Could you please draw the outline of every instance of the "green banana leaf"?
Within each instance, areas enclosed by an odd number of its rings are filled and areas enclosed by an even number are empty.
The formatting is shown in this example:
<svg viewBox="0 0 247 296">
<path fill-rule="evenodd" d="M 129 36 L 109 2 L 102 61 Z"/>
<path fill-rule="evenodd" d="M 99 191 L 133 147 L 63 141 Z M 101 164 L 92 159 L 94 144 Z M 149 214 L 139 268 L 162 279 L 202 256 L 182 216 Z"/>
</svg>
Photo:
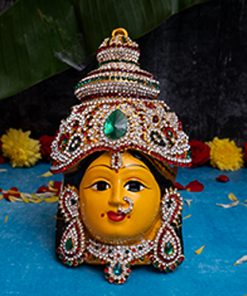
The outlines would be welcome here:
<svg viewBox="0 0 247 296">
<path fill-rule="evenodd" d="M 191 6 L 206 1 L 204 0 L 73 0 L 19 0 L 8 10 L 0 16 L 0 99 L 6 98 L 32 86 L 37 83 L 67 69 L 71 66 L 79 70 L 83 69 L 83 64 L 95 51 L 103 39 L 109 36 L 115 27 L 125 27 L 133 39 L 140 37 L 158 26 L 171 15 Z"/>
</svg>

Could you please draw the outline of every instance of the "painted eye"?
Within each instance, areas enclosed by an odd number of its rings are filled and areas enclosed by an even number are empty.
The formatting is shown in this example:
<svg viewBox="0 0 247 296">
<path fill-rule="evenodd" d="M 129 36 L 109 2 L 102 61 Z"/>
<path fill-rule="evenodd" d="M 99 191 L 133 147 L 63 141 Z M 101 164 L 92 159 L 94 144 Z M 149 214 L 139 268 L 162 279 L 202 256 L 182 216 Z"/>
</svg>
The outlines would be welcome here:
<svg viewBox="0 0 247 296">
<path fill-rule="evenodd" d="M 124 186 L 126 190 L 133 192 L 137 192 L 142 191 L 145 187 L 141 182 L 137 181 L 129 181 L 129 182 L 124 185 L 126 186 Z"/>
<path fill-rule="evenodd" d="M 97 182 L 92 185 L 92 189 L 98 191 L 104 191 L 110 188 L 110 186 L 107 182 L 103 181 L 99 181 Z"/>
</svg>

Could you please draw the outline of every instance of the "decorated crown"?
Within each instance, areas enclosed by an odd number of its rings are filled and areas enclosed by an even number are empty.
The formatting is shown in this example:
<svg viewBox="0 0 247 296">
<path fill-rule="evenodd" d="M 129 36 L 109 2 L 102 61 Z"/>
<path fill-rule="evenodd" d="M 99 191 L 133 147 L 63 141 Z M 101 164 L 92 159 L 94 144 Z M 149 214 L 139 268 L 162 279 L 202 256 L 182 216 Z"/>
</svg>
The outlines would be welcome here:
<svg viewBox="0 0 247 296">
<path fill-rule="evenodd" d="M 154 79 L 153 75 L 141 69 L 138 63 L 140 52 L 137 44 L 130 39 L 126 30 L 121 28 L 112 31 L 112 37 L 104 40 L 97 52 L 97 59 L 99 63 L 99 68 L 91 72 L 76 85 L 75 94 L 82 103 L 73 107 L 70 116 L 61 123 L 58 133 L 52 145 L 52 153 L 53 163 L 50 171 L 57 173 L 63 172 L 73 168 L 84 158 L 97 151 L 108 151 L 112 153 L 112 167 L 118 169 L 120 165 L 118 155 L 124 150 L 137 150 L 151 157 L 158 165 L 167 164 L 178 166 L 186 166 L 190 164 L 188 137 L 183 131 L 181 123 L 176 116 L 163 101 L 157 99 L 159 92 L 159 82 Z"/>
</svg>

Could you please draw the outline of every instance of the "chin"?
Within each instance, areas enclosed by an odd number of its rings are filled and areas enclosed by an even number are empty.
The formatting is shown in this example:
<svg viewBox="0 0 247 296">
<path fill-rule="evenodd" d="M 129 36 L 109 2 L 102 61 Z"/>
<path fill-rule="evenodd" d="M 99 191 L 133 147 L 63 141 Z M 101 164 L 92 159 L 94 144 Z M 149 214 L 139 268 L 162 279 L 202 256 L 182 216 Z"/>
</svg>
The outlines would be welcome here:
<svg viewBox="0 0 247 296">
<path fill-rule="evenodd" d="M 100 233 L 102 234 L 91 233 L 92 237 L 96 238 L 99 241 L 103 243 L 109 244 L 116 245 L 133 244 L 139 242 L 144 236 L 139 233 L 135 235 L 130 235 L 129 231 L 128 233 L 127 231 L 126 233 L 114 231 L 115 232 L 107 233 Z"/>
</svg>

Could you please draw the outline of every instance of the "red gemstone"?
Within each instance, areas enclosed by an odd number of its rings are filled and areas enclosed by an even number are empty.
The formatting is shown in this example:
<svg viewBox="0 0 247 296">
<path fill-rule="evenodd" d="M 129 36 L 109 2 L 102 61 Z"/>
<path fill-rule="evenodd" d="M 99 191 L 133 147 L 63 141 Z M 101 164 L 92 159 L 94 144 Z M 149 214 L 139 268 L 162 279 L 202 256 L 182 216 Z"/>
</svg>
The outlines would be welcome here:
<svg viewBox="0 0 247 296">
<path fill-rule="evenodd" d="M 156 114 L 153 118 L 153 122 L 156 123 L 159 121 L 159 118 Z"/>
<path fill-rule="evenodd" d="M 163 270 L 164 272 L 165 266 L 161 264 L 159 267 L 159 268 L 162 272 Z"/>
<path fill-rule="evenodd" d="M 183 129 L 182 122 L 180 120 L 178 123 L 178 129 L 181 130 Z"/>
<path fill-rule="evenodd" d="M 170 270 L 174 271 L 176 268 L 176 266 L 177 265 L 173 264 L 170 266 Z"/>
<path fill-rule="evenodd" d="M 144 104 L 147 105 L 145 106 L 151 109 L 154 109 L 155 107 L 156 106 L 152 103 L 148 102 Z"/>
</svg>

